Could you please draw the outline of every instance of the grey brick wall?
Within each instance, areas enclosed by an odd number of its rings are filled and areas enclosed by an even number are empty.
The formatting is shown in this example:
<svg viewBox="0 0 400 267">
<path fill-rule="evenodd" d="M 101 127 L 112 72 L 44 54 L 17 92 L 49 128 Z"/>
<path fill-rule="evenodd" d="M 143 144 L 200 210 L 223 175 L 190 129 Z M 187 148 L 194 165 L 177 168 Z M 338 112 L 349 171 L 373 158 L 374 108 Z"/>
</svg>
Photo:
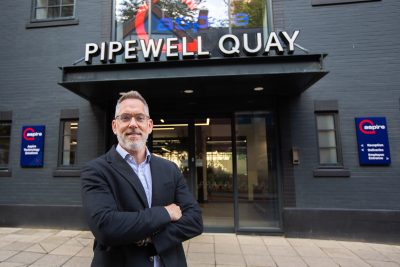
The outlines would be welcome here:
<svg viewBox="0 0 400 267">
<path fill-rule="evenodd" d="M 30 21 L 31 9 L 31 1 L 0 1 L 0 23 L 2 27 L 0 31 L 2 38 L 0 42 L 0 111 L 13 110 L 13 119 L 10 158 L 10 168 L 13 177 L 0 177 L 0 204 L 58 204 L 69 205 L 80 204 L 80 177 L 53 177 L 52 173 L 57 167 L 60 115 L 62 109 L 79 109 L 80 121 L 78 136 L 79 140 L 78 149 L 78 166 L 104 151 L 104 133 L 98 130 L 104 128 L 104 114 L 87 101 L 63 88 L 57 84 L 61 76 L 59 66 L 70 65 L 84 55 L 84 43 L 89 42 L 100 42 L 105 36 L 106 27 L 102 20 L 103 16 L 107 15 L 97 0 L 77 1 L 76 11 L 79 24 L 69 26 L 26 29 L 26 23 Z M 44 154 L 44 168 L 20 168 L 20 149 L 22 125 L 46 125 L 46 132 Z M 107 26 L 110 33 L 111 26 Z"/>
<path fill-rule="evenodd" d="M 284 11 L 284 24 L 286 30 L 301 30 L 297 43 L 313 52 L 327 52 L 328 56 L 325 61 L 325 68 L 331 72 L 295 100 L 291 112 L 292 143 L 301 149 L 301 164 L 294 167 L 297 207 L 306 208 L 343 208 L 366 209 L 400 209 L 400 166 L 399 162 L 400 140 L 400 114 L 399 110 L 400 84 L 400 58 L 398 51 L 400 44 L 399 20 L 400 12 L 400 2 L 393 0 L 340 5 L 312 7 L 310 1 L 293 1 L 287 0 L 278 4 Z M 351 171 L 351 178 L 313 178 L 313 171 L 318 165 L 317 143 L 313 100 L 338 100 L 344 166 Z M 359 167 L 354 118 L 363 116 L 382 116 L 387 118 L 392 164 L 386 167 Z"/>
<path fill-rule="evenodd" d="M 288 31 L 301 30 L 297 43 L 315 53 L 328 52 L 325 64 L 330 73 L 315 85 L 296 98 L 280 100 L 285 111 L 279 114 L 282 149 L 281 154 L 284 178 L 282 184 L 287 187 L 284 205 L 311 208 L 400 209 L 400 166 L 399 162 L 400 140 L 400 111 L 399 107 L 400 89 L 400 62 L 397 50 L 400 46 L 399 26 L 400 2 L 392 0 L 352 4 L 311 7 L 311 1 L 273 0 L 274 28 Z M 77 0 L 77 17 L 79 24 L 70 26 L 26 29 L 26 23 L 30 21 L 31 1 L 0 1 L 0 22 L 3 26 L 0 30 L 0 111 L 13 111 L 13 118 L 10 163 L 12 177 L 0 177 L 0 204 L 48 204 L 71 205 L 80 204 L 80 182 L 78 177 L 52 177 L 57 165 L 60 109 L 79 109 L 80 118 L 78 156 L 79 165 L 104 152 L 104 139 L 109 125 L 105 125 L 104 112 L 58 85 L 61 73 L 58 67 L 69 65 L 83 56 L 84 44 L 88 42 L 100 42 L 111 38 L 111 0 Z M 344 165 L 352 173 L 350 178 L 313 178 L 313 171 L 318 165 L 317 144 L 314 115 L 314 100 L 338 100 Z M 392 161 L 391 167 L 359 167 L 354 120 L 360 116 L 383 116 L 387 118 Z M 46 131 L 44 168 L 34 169 L 23 169 L 19 165 L 21 134 L 22 125 L 46 124 Z M 289 153 L 292 146 L 300 147 L 301 164 L 293 167 L 288 164 L 290 160 Z M 287 127 L 291 132 L 285 133 Z"/>
</svg>

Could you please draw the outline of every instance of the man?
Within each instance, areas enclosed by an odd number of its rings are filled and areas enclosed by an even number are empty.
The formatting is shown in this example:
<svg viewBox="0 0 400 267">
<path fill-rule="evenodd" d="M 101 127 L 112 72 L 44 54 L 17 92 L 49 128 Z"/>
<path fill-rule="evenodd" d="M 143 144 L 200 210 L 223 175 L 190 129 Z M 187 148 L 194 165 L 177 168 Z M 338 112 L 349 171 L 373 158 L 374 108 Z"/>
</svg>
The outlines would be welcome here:
<svg viewBox="0 0 400 267">
<path fill-rule="evenodd" d="M 146 146 L 147 137 L 152 131 L 153 123 L 149 116 L 149 108 L 144 98 L 137 91 L 129 91 L 118 100 L 115 112 L 115 118 L 112 122 L 112 129 L 118 140 L 118 145 L 113 147 L 104 155 L 88 163 L 81 173 L 82 185 L 83 207 L 91 230 L 95 237 L 92 267 L 183 267 L 187 265 L 183 249 L 182 242 L 202 233 L 203 229 L 201 211 L 196 201 L 188 189 L 184 179 L 178 168 L 174 163 L 150 154 Z"/>
</svg>

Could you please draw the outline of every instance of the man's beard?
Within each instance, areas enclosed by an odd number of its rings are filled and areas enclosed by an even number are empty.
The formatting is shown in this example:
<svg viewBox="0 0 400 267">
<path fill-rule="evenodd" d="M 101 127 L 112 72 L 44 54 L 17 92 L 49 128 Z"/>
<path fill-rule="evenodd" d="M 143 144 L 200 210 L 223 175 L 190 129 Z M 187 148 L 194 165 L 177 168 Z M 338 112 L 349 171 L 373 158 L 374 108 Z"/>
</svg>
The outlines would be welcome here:
<svg viewBox="0 0 400 267">
<path fill-rule="evenodd" d="M 138 140 L 133 141 L 128 138 L 130 137 L 128 137 L 123 134 L 117 134 L 117 137 L 119 144 L 125 149 L 129 151 L 127 152 L 131 151 L 135 152 L 139 151 L 145 147 L 147 141 L 148 135 L 146 134 L 144 135 Z"/>
</svg>

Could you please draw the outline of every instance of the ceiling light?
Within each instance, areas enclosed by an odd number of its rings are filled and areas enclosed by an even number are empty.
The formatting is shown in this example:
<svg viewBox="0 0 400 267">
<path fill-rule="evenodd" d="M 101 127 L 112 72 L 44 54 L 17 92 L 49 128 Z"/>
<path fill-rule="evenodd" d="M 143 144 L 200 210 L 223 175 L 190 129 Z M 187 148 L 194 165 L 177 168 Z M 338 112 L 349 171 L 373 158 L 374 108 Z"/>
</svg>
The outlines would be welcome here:
<svg viewBox="0 0 400 267">
<path fill-rule="evenodd" d="M 194 90 L 190 89 L 187 89 L 185 90 L 184 91 L 185 94 L 190 94 L 194 93 Z"/>
<path fill-rule="evenodd" d="M 256 87 L 252 90 L 257 91 L 262 91 L 265 89 L 263 87 L 259 86 L 257 87 Z"/>
</svg>

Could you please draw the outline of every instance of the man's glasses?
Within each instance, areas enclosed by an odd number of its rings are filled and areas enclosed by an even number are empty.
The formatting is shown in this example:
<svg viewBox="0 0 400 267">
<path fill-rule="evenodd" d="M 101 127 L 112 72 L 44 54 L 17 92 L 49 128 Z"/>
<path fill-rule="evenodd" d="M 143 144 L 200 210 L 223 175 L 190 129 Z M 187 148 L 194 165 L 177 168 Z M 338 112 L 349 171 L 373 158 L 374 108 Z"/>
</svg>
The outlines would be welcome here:
<svg viewBox="0 0 400 267">
<path fill-rule="evenodd" d="M 116 116 L 115 119 L 119 119 L 120 121 L 124 123 L 130 123 L 133 117 L 137 123 L 143 123 L 149 119 L 149 118 L 147 115 L 143 114 L 137 114 L 123 113 L 123 114 Z"/>
</svg>

